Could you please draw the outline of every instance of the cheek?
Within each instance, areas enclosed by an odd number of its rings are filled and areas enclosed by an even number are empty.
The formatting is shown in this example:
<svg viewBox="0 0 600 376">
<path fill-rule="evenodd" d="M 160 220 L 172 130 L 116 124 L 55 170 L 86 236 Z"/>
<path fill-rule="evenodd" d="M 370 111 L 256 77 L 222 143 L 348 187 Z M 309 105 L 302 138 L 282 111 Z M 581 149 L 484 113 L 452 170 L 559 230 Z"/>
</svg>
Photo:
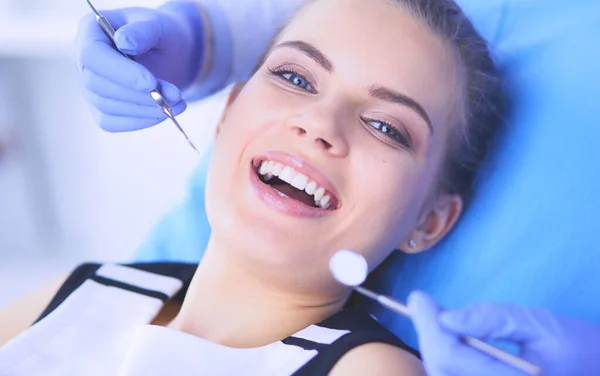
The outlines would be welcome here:
<svg viewBox="0 0 600 376">
<path fill-rule="evenodd" d="M 387 150 L 378 157 L 374 157 L 372 152 L 357 158 L 356 165 L 360 167 L 360 173 L 356 172 L 352 174 L 354 176 L 352 186 L 356 187 L 352 192 L 353 200 L 356 204 L 350 209 L 353 213 L 354 222 L 352 232 L 363 238 L 362 242 L 365 248 L 370 249 L 374 252 L 371 256 L 377 264 L 407 236 L 417 226 L 421 209 L 426 197 L 423 187 L 427 180 L 427 171 L 423 161 L 409 156 L 402 151 L 392 150 L 392 157 L 387 156 Z"/>
<path fill-rule="evenodd" d="M 234 136 L 238 138 L 242 137 L 251 140 L 263 132 L 277 124 L 281 124 L 284 119 L 292 114 L 300 108 L 301 104 L 297 95 L 280 90 L 276 90 L 271 83 L 260 77 L 248 82 L 238 97 L 229 110 L 225 123 L 221 127 L 223 131 L 235 132 Z"/>
<path fill-rule="evenodd" d="M 250 169 L 251 158 L 263 151 L 268 146 L 273 146 L 273 140 L 277 138 L 273 128 L 282 123 L 283 116 L 290 113 L 290 107 L 294 105 L 289 103 L 289 98 L 274 90 L 266 83 L 251 80 L 246 85 L 236 99 L 228 109 L 215 140 L 213 153 L 207 179 L 206 203 L 207 213 L 212 220 L 211 213 L 231 205 L 230 198 L 236 195 L 235 186 L 240 184 L 237 179 L 246 179 L 246 165 Z M 219 214 L 219 218 L 226 217 Z"/>
</svg>

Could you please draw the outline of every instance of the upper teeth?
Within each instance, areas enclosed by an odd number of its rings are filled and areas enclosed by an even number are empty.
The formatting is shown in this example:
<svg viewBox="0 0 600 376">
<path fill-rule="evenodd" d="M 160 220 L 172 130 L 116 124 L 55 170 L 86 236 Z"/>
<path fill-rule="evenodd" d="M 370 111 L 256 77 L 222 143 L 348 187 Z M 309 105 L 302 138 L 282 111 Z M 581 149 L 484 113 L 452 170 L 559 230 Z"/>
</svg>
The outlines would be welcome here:
<svg viewBox="0 0 600 376">
<path fill-rule="evenodd" d="M 274 161 L 263 161 L 258 171 L 260 175 L 264 176 L 268 180 L 275 176 L 299 190 L 303 190 L 308 194 L 314 196 L 315 204 L 324 209 L 329 208 L 331 201 L 331 197 L 324 188 L 319 186 L 316 182 L 310 180 L 307 176 L 295 171 L 293 168 Z"/>
</svg>

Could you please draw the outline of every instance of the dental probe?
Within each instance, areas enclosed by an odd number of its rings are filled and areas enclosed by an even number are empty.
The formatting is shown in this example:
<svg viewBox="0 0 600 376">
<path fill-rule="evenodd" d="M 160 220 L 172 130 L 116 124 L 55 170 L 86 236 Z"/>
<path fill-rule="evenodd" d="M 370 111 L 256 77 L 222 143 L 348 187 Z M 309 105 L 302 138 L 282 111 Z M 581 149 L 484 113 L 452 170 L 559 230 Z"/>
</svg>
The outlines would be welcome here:
<svg viewBox="0 0 600 376">
<path fill-rule="evenodd" d="M 411 315 L 407 306 L 396 300 L 390 297 L 379 294 L 360 286 L 365 281 L 368 274 L 368 265 L 364 257 L 355 252 L 347 250 L 340 250 L 334 254 L 330 261 L 329 266 L 331 272 L 336 280 L 342 284 L 352 288 L 359 293 L 378 302 L 383 306 L 399 314 L 411 319 Z M 485 342 L 475 338 L 467 336 L 462 336 L 461 340 L 466 344 L 529 375 L 537 376 L 542 374 L 540 368 L 518 357 L 497 348 Z"/>
<path fill-rule="evenodd" d="M 190 146 L 198 153 L 200 153 L 176 119 L 171 108 L 161 93 L 157 90 L 151 90 L 150 94 L 154 102 L 169 119 L 170 119 L 185 138 Z M 95 7 L 91 4 L 90 0 L 86 0 L 95 15 L 97 22 L 105 33 L 113 43 L 115 49 L 125 57 L 134 61 L 136 61 L 134 57 L 128 54 L 121 52 L 116 46 L 114 36 L 116 32 L 108 20 L 97 11 Z"/>
</svg>

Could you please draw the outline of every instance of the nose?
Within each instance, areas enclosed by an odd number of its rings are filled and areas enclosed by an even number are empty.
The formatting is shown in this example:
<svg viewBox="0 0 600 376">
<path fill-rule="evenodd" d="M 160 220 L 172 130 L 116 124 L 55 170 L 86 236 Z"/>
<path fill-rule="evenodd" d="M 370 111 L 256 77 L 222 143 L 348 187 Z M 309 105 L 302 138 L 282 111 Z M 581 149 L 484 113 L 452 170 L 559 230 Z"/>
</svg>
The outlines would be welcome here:
<svg viewBox="0 0 600 376">
<path fill-rule="evenodd" d="M 289 128 L 300 140 L 306 147 L 314 148 L 335 157 L 343 157 L 347 155 L 349 150 L 349 143 L 347 137 L 347 127 L 344 126 L 345 122 L 343 116 L 336 116 L 331 114 L 331 110 L 313 108 L 289 120 L 288 123 Z"/>
</svg>

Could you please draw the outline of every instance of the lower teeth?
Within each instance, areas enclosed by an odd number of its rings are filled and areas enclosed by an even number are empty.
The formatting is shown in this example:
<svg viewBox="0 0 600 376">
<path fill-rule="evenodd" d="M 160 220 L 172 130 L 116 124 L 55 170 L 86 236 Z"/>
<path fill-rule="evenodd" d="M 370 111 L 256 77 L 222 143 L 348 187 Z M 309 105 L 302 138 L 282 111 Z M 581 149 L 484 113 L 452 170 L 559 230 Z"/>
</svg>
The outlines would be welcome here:
<svg viewBox="0 0 600 376">
<path fill-rule="evenodd" d="M 324 205 L 322 204 L 321 200 L 317 201 L 315 199 L 314 205 L 315 207 L 326 210 L 331 206 L 329 202 Z M 282 192 L 272 187 L 275 192 L 280 196 L 284 198 L 289 198 L 291 197 Z M 271 174 L 265 174 L 264 176 L 263 174 L 263 179 L 265 182 L 270 180 L 274 178 L 275 177 Z"/>
<path fill-rule="evenodd" d="M 276 193 L 278 193 L 281 197 L 288 198 L 290 197 L 285 194 L 281 192 L 276 189 L 274 189 Z"/>
</svg>

